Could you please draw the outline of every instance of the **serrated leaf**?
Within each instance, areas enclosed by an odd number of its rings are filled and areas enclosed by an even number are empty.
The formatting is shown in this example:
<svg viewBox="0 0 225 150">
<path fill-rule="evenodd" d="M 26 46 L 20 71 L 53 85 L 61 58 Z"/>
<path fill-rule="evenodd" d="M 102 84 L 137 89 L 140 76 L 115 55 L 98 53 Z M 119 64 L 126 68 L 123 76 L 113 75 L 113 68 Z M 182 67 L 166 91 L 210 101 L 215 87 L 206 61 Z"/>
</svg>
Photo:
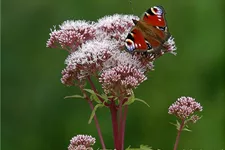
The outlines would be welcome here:
<svg viewBox="0 0 225 150">
<path fill-rule="evenodd" d="M 143 103 L 149 107 L 150 107 L 148 104 L 148 103 L 141 99 L 137 98 L 135 98 L 135 101 L 138 101 Z"/>
<path fill-rule="evenodd" d="M 73 98 L 80 98 L 84 99 L 84 96 L 78 95 L 73 95 L 69 96 L 65 96 L 64 99 Z"/>
<path fill-rule="evenodd" d="M 103 107 L 105 105 L 103 104 L 97 104 L 92 111 L 91 115 L 89 119 L 88 124 L 90 124 L 93 119 L 94 116 L 96 112 L 99 107 Z"/>
</svg>

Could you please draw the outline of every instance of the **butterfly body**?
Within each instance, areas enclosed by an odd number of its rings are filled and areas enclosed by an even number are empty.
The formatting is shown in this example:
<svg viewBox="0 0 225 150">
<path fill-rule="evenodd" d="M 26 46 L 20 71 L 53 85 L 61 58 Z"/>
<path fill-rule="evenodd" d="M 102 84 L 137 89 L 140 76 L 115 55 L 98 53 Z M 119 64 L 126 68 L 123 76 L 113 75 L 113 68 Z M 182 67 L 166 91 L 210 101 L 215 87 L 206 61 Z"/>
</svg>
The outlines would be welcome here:
<svg viewBox="0 0 225 150">
<path fill-rule="evenodd" d="M 131 30 L 126 39 L 125 44 L 126 48 L 128 52 L 136 52 L 134 51 L 143 52 L 153 52 L 157 53 L 159 50 L 164 48 L 163 44 L 167 41 L 170 36 L 167 26 L 165 18 L 165 13 L 164 9 L 160 6 L 154 6 L 147 10 L 139 21 L 135 20 L 133 20 L 133 21 L 135 25 Z"/>
</svg>

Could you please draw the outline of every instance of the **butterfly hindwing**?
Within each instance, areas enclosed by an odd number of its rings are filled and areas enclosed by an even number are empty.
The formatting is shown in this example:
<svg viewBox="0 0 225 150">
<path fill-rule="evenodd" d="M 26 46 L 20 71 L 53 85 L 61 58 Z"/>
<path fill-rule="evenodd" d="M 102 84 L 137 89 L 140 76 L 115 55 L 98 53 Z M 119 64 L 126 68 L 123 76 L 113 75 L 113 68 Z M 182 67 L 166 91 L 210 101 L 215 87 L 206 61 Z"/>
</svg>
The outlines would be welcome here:
<svg viewBox="0 0 225 150">
<path fill-rule="evenodd" d="M 136 27 L 134 27 L 128 35 L 126 39 L 125 44 L 126 47 L 129 52 L 132 52 L 136 50 L 145 51 L 150 48 L 150 44 L 149 46 L 150 43 L 146 42 L 146 41 L 141 31 L 141 30 Z"/>
</svg>

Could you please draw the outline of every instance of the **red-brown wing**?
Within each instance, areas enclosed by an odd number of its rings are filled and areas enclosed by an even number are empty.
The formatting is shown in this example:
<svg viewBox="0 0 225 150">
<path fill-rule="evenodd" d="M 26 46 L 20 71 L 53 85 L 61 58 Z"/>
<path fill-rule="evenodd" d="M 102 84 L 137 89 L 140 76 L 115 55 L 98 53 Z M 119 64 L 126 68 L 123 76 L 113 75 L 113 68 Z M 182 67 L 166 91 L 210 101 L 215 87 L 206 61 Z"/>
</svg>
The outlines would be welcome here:
<svg viewBox="0 0 225 150">
<path fill-rule="evenodd" d="M 165 12 L 163 7 L 161 6 L 154 6 L 150 8 L 144 13 L 144 15 L 142 19 L 143 20 L 147 23 L 153 26 L 166 27 L 167 25 L 165 17 Z"/>
<path fill-rule="evenodd" d="M 147 44 L 145 39 L 140 29 L 136 27 L 134 27 L 128 35 L 125 42 L 125 45 L 128 51 L 131 52 L 138 50 L 139 51 L 145 51 L 147 50 L 149 45 Z"/>
<path fill-rule="evenodd" d="M 141 20 L 137 25 L 140 27 L 143 34 L 145 40 L 147 41 L 151 44 L 152 48 L 154 48 L 160 45 L 165 42 L 167 34 L 164 31 L 160 30 L 153 26 L 146 23 L 145 21 Z"/>
</svg>

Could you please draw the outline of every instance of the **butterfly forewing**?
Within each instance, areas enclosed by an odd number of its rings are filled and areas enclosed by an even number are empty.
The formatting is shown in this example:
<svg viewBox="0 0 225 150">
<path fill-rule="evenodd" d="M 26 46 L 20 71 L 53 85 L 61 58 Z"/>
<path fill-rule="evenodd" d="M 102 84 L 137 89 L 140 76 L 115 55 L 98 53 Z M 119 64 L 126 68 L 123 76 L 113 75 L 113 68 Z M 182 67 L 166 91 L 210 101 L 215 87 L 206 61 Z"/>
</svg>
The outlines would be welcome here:
<svg viewBox="0 0 225 150">
<path fill-rule="evenodd" d="M 164 29 L 167 25 L 165 18 L 165 12 L 163 7 L 161 6 L 155 6 L 150 8 L 144 13 L 144 14 L 142 19 L 148 24 L 153 25 L 151 26 L 155 26 L 164 27 Z"/>
</svg>

